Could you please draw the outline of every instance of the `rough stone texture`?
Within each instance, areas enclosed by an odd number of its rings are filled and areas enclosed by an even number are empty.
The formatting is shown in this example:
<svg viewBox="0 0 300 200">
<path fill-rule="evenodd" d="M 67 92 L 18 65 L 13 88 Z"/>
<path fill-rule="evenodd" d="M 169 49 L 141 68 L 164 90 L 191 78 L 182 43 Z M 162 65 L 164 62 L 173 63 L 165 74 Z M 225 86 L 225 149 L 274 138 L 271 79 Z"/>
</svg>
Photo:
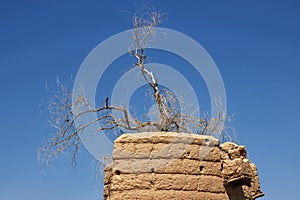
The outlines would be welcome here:
<svg viewBox="0 0 300 200">
<path fill-rule="evenodd" d="M 253 172 L 248 159 L 244 158 L 245 159 L 236 158 L 232 160 L 224 160 L 223 163 L 223 171 L 222 171 L 224 178 L 224 184 L 227 185 L 231 183 L 233 183 L 239 185 L 244 185 L 251 186 L 252 176 L 253 178 Z"/>
<path fill-rule="evenodd" d="M 162 199 L 167 200 L 176 199 L 180 200 L 184 199 L 203 200 L 246 200 L 255 199 L 264 195 L 260 190 L 260 186 L 256 166 L 246 158 L 246 150 L 245 146 L 239 146 L 235 143 L 229 142 L 219 145 L 219 141 L 215 137 L 192 134 L 169 133 L 163 132 L 156 132 L 154 133 L 124 134 L 115 141 L 115 148 L 113 154 L 113 162 L 105 168 L 104 187 L 104 199 L 108 200 L 131 199 L 152 200 L 158 200 Z"/>
</svg>

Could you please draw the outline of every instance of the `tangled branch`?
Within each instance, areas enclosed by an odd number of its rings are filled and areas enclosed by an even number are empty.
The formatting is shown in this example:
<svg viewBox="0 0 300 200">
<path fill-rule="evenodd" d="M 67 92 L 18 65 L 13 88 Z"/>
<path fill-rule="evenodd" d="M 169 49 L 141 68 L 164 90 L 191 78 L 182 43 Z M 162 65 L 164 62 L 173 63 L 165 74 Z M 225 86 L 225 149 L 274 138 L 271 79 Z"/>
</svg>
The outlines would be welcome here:
<svg viewBox="0 0 300 200">
<path fill-rule="evenodd" d="M 56 158 L 61 154 L 71 153 L 73 162 L 76 163 L 76 158 L 79 152 L 80 144 L 80 137 L 86 128 L 96 123 L 101 124 L 101 127 L 94 131 L 97 133 L 103 131 L 109 131 L 124 130 L 124 132 L 140 132 L 148 129 L 157 131 L 195 133 L 206 135 L 220 134 L 225 141 L 226 138 L 232 140 L 226 131 L 230 128 L 223 124 L 232 118 L 227 118 L 222 109 L 222 105 L 217 106 L 218 109 L 216 117 L 210 117 L 207 112 L 200 117 L 196 117 L 181 113 L 176 98 L 172 92 L 166 89 L 161 89 L 157 80 L 152 72 L 144 66 L 147 59 L 145 52 L 146 43 L 150 36 L 155 34 L 155 27 L 161 23 L 163 15 L 151 7 L 147 9 L 143 7 L 136 12 L 132 17 L 134 42 L 133 48 L 129 53 L 136 58 L 136 63 L 133 65 L 139 69 L 145 81 L 153 91 L 153 98 L 158 109 L 159 117 L 157 121 L 141 120 L 131 116 L 128 109 L 124 107 L 115 105 L 110 105 L 108 97 L 102 106 L 95 108 L 85 96 L 84 87 L 76 96 L 72 102 L 71 98 L 74 94 L 58 81 L 57 84 L 59 89 L 58 92 L 48 99 L 46 106 L 50 115 L 50 124 L 57 129 L 57 133 L 44 142 L 43 146 L 39 149 L 38 158 L 41 165 L 50 165 L 50 161 Z M 86 123 L 79 123 L 79 119 L 90 113 L 96 113 L 97 118 Z M 118 118 L 112 113 L 117 113 L 123 117 Z"/>
</svg>

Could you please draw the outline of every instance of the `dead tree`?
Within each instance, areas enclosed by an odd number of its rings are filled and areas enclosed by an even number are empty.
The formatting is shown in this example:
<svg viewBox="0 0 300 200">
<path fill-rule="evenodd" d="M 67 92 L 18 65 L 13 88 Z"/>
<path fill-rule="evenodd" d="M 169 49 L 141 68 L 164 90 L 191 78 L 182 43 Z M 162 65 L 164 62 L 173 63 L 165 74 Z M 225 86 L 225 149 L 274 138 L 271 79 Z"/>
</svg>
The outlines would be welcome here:
<svg viewBox="0 0 300 200">
<path fill-rule="evenodd" d="M 166 89 L 160 89 L 160 85 L 152 72 L 145 67 L 147 59 L 145 52 L 145 46 L 148 38 L 155 33 L 155 29 L 162 21 L 163 15 L 153 8 L 143 7 L 136 12 L 132 17 L 134 42 L 133 49 L 128 53 L 136 58 L 136 63 L 133 65 L 138 68 L 144 79 L 153 91 L 153 98 L 158 109 L 158 113 L 159 117 L 158 121 L 144 121 L 131 116 L 128 109 L 124 107 L 116 105 L 110 105 L 108 96 L 102 106 L 94 108 L 84 94 L 84 90 L 82 87 L 82 92 L 78 94 L 75 101 L 71 101 L 72 91 L 68 89 L 59 82 L 57 83 L 59 90 L 51 97 L 47 99 L 47 106 L 50 116 L 50 124 L 58 130 L 56 134 L 46 140 L 43 145 L 39 150 L 38 155 L 39 162 L 43 165 L 49 165 L 51 160 L 56 158 L 60 154 L 71 152 L 74 164 L 79 151 L 80 143 L 80 135 L 85 128 L 95 123 L 100 123 L 102 127 L 94 132 L 109 131 L 115 131 L 120 129 L 124 132 L 137 132 L 142 131 L 149 127 L 153 130 L 170 132 L 195 133 L 206 135 L 210 135 L 216 132 L 220 133 L 223 137 L 227 136 L 226 131 L 228 127 L 223 122 L 228 119 L 219 105 L 220 109 L 217 116 L 212 118 L 206 112 L 200 117 L 196 117 L 181 113 L 179 107 L 173 104 L 176 100 L 172 92 Z M 75 122 L 89 113 L 97 113 L 98 118 L 79 126 L 75 126 Z M 116 118 L 111 111 L 121 113 L 122 118 Z M 80 112 L 73 113 L 74 108 Z"/>
</svg>

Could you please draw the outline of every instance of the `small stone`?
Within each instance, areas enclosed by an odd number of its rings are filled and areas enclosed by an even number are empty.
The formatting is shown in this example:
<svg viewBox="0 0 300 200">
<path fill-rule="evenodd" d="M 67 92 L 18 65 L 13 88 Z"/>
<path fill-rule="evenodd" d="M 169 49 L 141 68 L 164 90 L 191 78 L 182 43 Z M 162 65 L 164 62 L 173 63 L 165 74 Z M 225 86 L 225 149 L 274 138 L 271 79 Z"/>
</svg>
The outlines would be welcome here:
<svg viewBox="0 0 300 200">
<path fill-rule="evenodd" d="M 238 146 L 238 145 L 232 142 L 227 142 L 220 145 L 221 150 L 228 152 L 229 150 L 233 150 L 239 147 Z"/>
</svg>

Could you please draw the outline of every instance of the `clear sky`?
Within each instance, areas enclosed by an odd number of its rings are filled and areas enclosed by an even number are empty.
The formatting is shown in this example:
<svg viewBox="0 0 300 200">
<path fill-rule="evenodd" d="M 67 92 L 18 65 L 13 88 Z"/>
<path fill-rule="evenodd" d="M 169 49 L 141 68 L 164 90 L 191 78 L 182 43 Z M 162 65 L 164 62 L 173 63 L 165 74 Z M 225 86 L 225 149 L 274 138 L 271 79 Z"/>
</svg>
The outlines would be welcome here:
<svg viewBox="0 0 300 200">
<path fill-rule="evenodd" d="M 133 4 L 139 1 L 118 0 L 102 1 L 97 0 L 59 1 L 40 1 L 0 0 L 0 122 L 1 126 L 0 153 L 0 199 L 19 200 L 61 200 L 70 199 L 74 200 L 95 199 L 101 194 L 101 182 L 95 181 L 91 156 L 82 148 L 78 167 L 73 170 L 69 160 L 61 159 L 53 164 L 52 168 L 47 171 L 44 177 L 36 162 L 37 149 L 49 133 L 54 130 L 47 127 L 46 114 L 40 112 L 39 106 L 47 93 L 45 89 L 45 80 L 54 88 L 57 76 L 64 81 L 68 81 L 71 75 L 75 75 L 85 57 L 98 44 L 110 36 L 131 28 L 130 22 L 126 21 L 124 10 L 131 11 L 137 9 Z M 221 72 L 226 89 L 229 113 L 236 113 L 234 124 L 237 130 L 239 143 L 247 146 L 249 157 L 257 165 L 262 189 L 266 196 L 260 199 L 283 200 L 281 199 L 300 200 L 300 148 L 299 144 L 300 136 L 299 127 L 300 77 L 300 0 L 235 0 L 227 1 L 207 0 L 150 1 L 154 6 L 168 14 L 168 20 L 161 26 L 182 32 L 198 41 L 208 52 L 214 60 Z"/>
</svg>

